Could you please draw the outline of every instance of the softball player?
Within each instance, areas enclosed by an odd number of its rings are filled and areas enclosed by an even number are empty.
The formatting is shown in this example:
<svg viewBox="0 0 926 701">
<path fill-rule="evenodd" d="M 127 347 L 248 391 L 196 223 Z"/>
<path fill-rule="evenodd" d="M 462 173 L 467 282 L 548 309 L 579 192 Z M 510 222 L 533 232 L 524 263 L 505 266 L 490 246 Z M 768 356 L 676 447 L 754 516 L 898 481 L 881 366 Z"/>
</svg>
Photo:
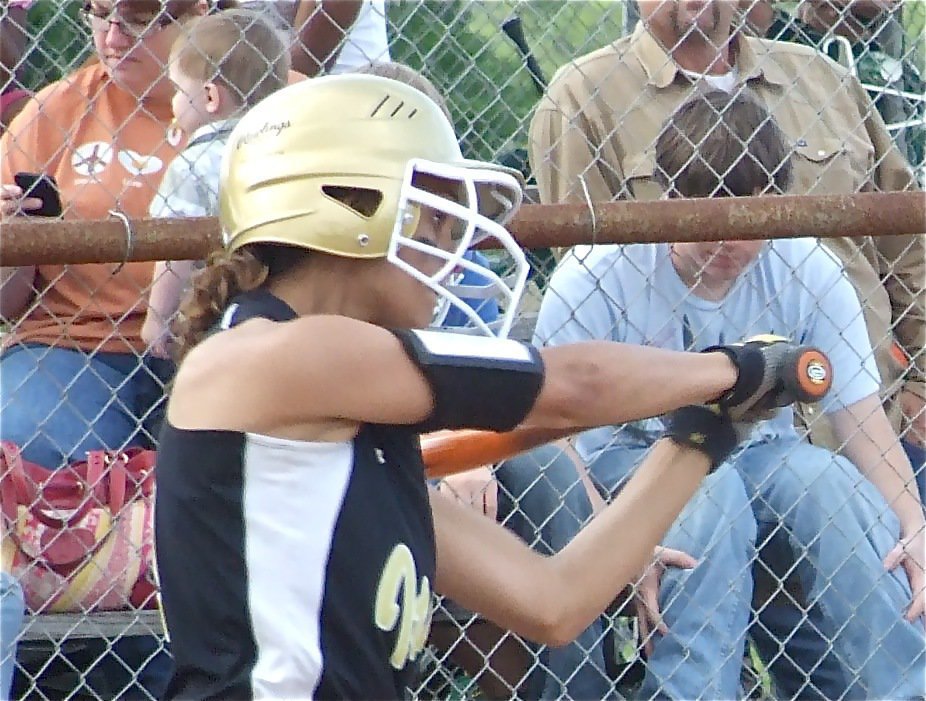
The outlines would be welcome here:
<svg viewBox="0 0 926 701">
<path fill-rule="evenodd" d="M 748 420 L 777 384 L 784 343 L 725 346 L 703 353 L 681 353 L 598 341 L 540 350 L 506 338 L 425 331 L 440 300 L 475 315 L 441 284 L 461 267 L 473 267 L 496 286 L 505 313 L 500 331 L 507 334 L 527 275 L 524 255 L 504 227 L 521 202 L 521 184 L 514 171 L 462 158 L 452 127 L 437 105 L 409 85 L 376 76 L 348 75 L 314 79 L 285 88 L 254 107 L 230 134 L 219 193 L 228 249 L 199 273 L 181 313 L 180 362 L 160 443 L 156 532 L 162 598 L 176 669 L 167 697 L 179 699 L 397 698 L 415 683 L 416 659 L 426 642 L 434 590 L 531 640 L 562 645 L 589 624 L 639 572 L 700 481 L 738 442 L 735 421 Z M 500 526 L 426 487 L 419 434 L 445 428 L 584 427 L 619 423 L 672 411 L 666 435 L 618 498 L 564 549 L 550 558 L 538 555 Z M 461 256 L 473 243 L 490 236 L 517 262 L 515 274 L 505 279 Z"/>
</svg>

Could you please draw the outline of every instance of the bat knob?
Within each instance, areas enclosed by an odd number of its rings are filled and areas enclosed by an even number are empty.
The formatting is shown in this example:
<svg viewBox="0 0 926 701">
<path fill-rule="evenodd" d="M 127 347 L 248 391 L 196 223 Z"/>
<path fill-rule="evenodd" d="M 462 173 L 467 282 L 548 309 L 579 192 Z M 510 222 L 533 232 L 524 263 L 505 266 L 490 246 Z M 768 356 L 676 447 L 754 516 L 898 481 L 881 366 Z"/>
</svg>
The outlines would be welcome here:
<svg viewBox="0 0 926 701">
<path fill-rule="evenodd" d="M 825 396 L 832 386 L 833 374 L 832 366 L 827 356 L 818 349 L 806 346 L 797 346 L 787 354 L 782 371 L 781 380 L 786 390 L 799 402 L 811 403 L 819 401 Z"/>
</svg>

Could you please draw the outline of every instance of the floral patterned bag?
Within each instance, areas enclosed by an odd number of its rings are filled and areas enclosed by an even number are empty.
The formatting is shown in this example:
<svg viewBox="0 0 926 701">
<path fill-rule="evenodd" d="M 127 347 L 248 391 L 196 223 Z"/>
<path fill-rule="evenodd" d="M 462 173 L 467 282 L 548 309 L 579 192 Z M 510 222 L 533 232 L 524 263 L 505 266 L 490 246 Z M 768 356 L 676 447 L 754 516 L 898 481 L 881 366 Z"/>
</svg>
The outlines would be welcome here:
<svg viewBox="0 0 926 701">
<path fill-rule="evenodd" d="M 16 445 L 7 441 L 0 442 L 0 501 L 3 524 L 0 567 L 20 581 L 28 609 L 33 613 L 128 609 L 154 606 L 153 539 L 153 510 L 155 451 L 133 448 L 121 453 L 89 451 L 86 461 L 76 462 L 59 470 L 51 470 L 23 460 Z"/>
</svg>

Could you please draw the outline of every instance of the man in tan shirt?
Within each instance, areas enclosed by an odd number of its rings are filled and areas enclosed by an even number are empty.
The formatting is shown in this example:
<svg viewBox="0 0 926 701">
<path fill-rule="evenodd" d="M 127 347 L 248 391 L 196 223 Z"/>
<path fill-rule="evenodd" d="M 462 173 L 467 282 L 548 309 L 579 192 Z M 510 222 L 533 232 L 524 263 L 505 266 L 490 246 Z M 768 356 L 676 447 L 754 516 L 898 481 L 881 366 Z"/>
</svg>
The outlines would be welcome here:
<svg viewBox="0 0 926 701">
<path fill-rule="evenodd" d="M 811 49 L 796 44 L 744 37 L 738 30 L 735 2 L 690 3 L 683 0 L 654 0 L 640 3 L 643 21 L 632 35 L 569 63 L 557 72 L 530 125 L 531 159 L 543 203 L 584 202 L 587 196 L 596 202 L 627 198 L 650 200 L 663 195 L 654 179 L 651 147 L 665 119 L 697 88 L 748 89 L 764 102 L 791 141 L 794 150 L 795 194 L 825 194 L 901 190 L 915 186 L 909 166 L 892 144 L 883 122 L 858 81 L 842 68 Z M 840 256 L 864 306 L 872 343 L 877 351 L 885 398 L 899 396 L 907 414 L 924 421 L 923 407 L 926 400 L 924 301 L 926 265 L 923 235 L 856 239 L 829 239 L 825 242 Z M 912 363 L 903 374 L 891 351 L 895 336 Z"/>
<path fill-rule="evenodd" d="M 721 1 L 653 0 L 639 3 L 642 21 L 632 35 L 574 61 L 558 70 L 530 125 L 530 155 L 543 203 L 601 201 L 630 198 L 648 200 L 660 198 L 663 193 L 656 181 L 652 148 L 662 124 L 696 90 L 748 90 L 769 109 L 793 148 L 794 193 L 823 194 L 900 190 L 914 187 L 913 176 L 861 85 L 848 72 L 814 50 L 795 44 L 746 37 L 740 30 L 737 3 Z M 908 416 L 917 417 L 918 439 L 922 441 L 926 387 L 924 383 L 926 248 L 923 235 L 830 239 L 824 242 L 840 257 L 861 301 L 881 376 L 883 398 L 898 401 Z M 842 687 L 832 658 L 810 675 L 810 682 L 820 687 Z M 904 370 L 892 354 L 895 338 L 913 362 Z M 810 645 L 822 655 L 827 641 L 819 636 Z M 799 654 L 803 669 L 811 669 L 817 661 Z M 787 624 L 775 632 L 787 637 L 794 626 Z M 812 626 L 804 625 L 800 637 L 804 638 Z M 907 437 L 917 439 L 912 427 Z"/>
</svg>

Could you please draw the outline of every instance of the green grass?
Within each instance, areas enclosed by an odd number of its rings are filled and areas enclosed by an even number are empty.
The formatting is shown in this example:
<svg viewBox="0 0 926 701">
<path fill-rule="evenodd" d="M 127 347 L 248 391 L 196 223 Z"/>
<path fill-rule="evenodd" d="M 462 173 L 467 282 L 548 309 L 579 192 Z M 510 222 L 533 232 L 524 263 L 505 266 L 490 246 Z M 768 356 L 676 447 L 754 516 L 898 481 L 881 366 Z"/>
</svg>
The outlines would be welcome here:
<svg viewBox="0 0 926 701">
<path fill-rule="evenodd" d="M 905 0 L 902 13 L 902 21 L 909 41 L 912 54 L 912 59 L 921 72 L 926 72 L 926 0 Z"/>
</svg>

